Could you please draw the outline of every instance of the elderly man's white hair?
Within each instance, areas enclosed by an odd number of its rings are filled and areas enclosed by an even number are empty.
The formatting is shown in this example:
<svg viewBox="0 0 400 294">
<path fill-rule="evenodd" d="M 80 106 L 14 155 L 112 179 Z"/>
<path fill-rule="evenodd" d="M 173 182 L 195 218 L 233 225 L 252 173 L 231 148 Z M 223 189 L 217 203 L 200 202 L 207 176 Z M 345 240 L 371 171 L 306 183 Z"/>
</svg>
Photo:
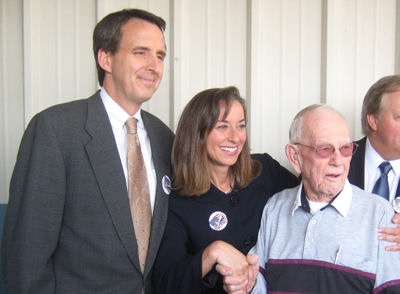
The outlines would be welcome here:
<svg viewBox="0 0 400 294">
<path fill-rule="evenodd" d="M 303 132 L 304 120 L 304 116 L 312 112 L 327 113 L 335 113 L 342 117 L 346 122 L 346 120 L 342 114 L 332 107 L 326 104 L 313 104 L 309 106 L 308 106 L 297 113 L 292 122 L 289 131 L 289 139 L 290 143 L 297 143 L 302 140 Z"/>
</svg>

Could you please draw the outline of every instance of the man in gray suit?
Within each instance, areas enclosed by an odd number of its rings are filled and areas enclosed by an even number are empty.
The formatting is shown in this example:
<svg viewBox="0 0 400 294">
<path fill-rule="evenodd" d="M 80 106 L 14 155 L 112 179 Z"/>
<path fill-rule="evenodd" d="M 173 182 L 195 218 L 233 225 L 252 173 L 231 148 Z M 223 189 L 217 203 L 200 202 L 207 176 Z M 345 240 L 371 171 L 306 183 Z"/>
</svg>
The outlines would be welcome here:
<svg viewBox="0 0 400 294">
<path fill-rule="evenodd" d="M 108 293 L 152 293 L 151 282 L 152 268 L 163 232 L 167 214 L 169 188 L 169 178 L 171 173 L 170 156 L 173 134 L 171 130 L 158 119 L 140 108 L 143 102 L 149 100 L 158 87 L 163 74 L 163 63 L 166 52 L 164 36 L 165 22 L 159 17 L 142 10 L 130 9 L 110 14 L 98 23 L 94 31 L 93 46 L 101 89 L 91 97 L 52 107 L 36 115 L 30 123 L 23 137 L 10 186 L 10 196 L 6 218 L 2 250 L 4 279 L 7 293 Z M 127 133 L 124 121 L 131 117 L 137 118 L 137 130 L 147 174 L 152 215 L 150 238 L 145 266 L 142 272 L 139 262 L 137 242 L 131 214 L 127 186 Z"/>
</svg>

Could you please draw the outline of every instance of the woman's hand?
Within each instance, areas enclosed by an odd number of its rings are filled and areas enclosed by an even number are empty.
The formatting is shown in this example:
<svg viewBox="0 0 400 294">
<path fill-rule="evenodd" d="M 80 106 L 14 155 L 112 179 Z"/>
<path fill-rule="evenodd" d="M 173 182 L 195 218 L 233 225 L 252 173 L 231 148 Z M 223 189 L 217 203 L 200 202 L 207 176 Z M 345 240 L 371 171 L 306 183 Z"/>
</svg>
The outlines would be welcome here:
<svg viewBox="0 0 400 294">
<path fill-rule="evenodd" d="M 203 252 L 202 257 L 202 277 L 204 277 L 214 266 L 216 264 L 229 268 L 233 275 L 241 275 L 247 272 L 248 263 L 245 255 L 244 255 L 238 250 L 230 244 L 223 241 L 216 241 L 207 246 Z"/>
<path fill-rule="evenodd" d="M 248 268 L 248 272 L 238 276 L 234 276 L 231 270 L 228 268 L 217 263 L 216 269 L 223 277 L 223 282 L 224 286 L 223 287 L 226 292 L 230 294 L 244 294 L 250 292 L 254 286 L 258 274 L 259 268 L 258 256 L 255 254 L 250 254 L 247 256 Z"/>
</svg>

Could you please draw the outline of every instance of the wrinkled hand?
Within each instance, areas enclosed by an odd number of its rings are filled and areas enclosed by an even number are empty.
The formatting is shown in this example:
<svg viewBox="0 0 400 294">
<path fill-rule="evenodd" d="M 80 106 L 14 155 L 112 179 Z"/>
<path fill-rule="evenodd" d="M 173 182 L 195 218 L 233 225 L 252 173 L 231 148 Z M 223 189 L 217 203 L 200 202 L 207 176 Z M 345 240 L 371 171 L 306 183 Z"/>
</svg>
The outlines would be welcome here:
<svg viewBox="0 0 400 294">
<path fill-rule="evenodd" d="M 224 289 L 227 293 L 232 294 L 245 294 L 250 292 L 254 286 L 257 276 L 259 267 L 258 256 L 255 254 L 250 254 L 246 257 L 248 264 L 247 271 L 241 275 L 237 275 L 235 276 L 230 268 L 219 264 L 216 266 L 216 270 L 222 275 L 224 276 L 223 280 L 224 284 Z"/>
<path fill-rule="evenodd" d="M 388 251 L 400 251 L 400 214 L 396 213 L 392 220 L 393 223 L 397 224 L 397 228 L 380 228 L 378 232 L 382 234 L 380 235 L 379 236 L 379 240 L 384 240 L 390 242 L 394 242 L 398 244 L 391 246 L 387 246 L 385 249 Z"/>
</svg>

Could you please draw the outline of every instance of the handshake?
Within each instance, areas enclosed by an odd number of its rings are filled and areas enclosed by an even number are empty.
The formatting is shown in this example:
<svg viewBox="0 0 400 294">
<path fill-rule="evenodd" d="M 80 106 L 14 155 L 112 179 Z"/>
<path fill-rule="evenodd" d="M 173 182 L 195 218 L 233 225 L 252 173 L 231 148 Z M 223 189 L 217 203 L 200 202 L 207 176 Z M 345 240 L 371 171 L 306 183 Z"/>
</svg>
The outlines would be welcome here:
<svg viewBox="0 0 400 294">
<path fill-rule="evenodd" d="M 258 256 L 255 254 L 244 255 L 238 250 L 230 244 L 223 241 L 215 241 L 204 250 L 202 257 L 202 274 L 203 278 L 216 264 L 216 269 L 223 277 L 224 290 L 230 294 L 236 294 L 249 293 L 254 286 L 257 276 L 259 268 Z"/>
</svg>

